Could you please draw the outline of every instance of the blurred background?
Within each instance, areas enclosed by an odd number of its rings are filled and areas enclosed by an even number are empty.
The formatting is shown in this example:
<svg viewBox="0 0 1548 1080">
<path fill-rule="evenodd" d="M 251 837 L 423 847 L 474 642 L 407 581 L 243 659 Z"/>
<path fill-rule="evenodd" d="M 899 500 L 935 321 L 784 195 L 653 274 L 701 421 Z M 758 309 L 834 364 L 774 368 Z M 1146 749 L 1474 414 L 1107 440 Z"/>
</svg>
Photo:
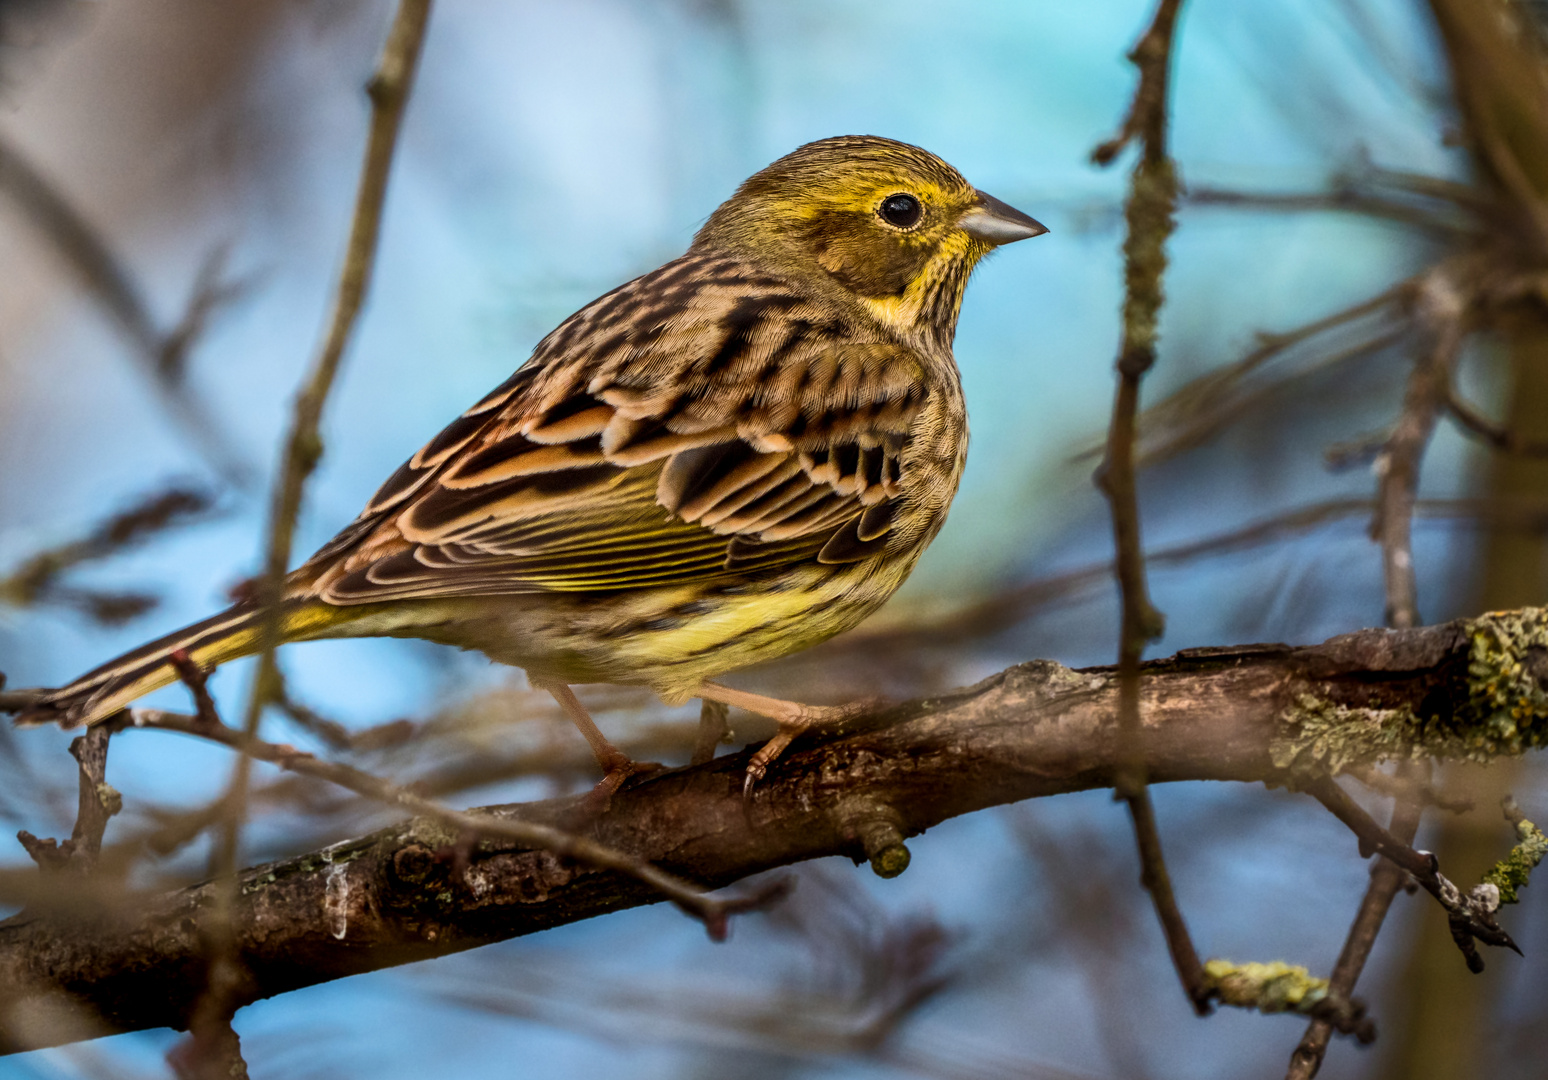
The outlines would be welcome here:
<svg viewBox="0 0 1548 1080">
<path fill-rule="evenodd" d="M 398 463 L 522 362 L 545 331 L 594 296 L 675 256 L 740 180 L 802 142 L 862 132 L 919 143 L 1054 231 L 995 254 L 970 287 L 956 344 L 974 430 L 970 461 L 950 521 L 903 592 L 865 628 L 737 683 L 812 700 L 930 693 L 1038 656 L 1077 666 L 1111 662 L 1118 626 L 1106 506 L 1088 481 L 1111 406 L 1125 166 L 1099 171 L 1087 155 L 1121 120 L 1135 81 L 1123 57 L 1150 18 L 1150 0 L 893 0 L 444 0 L 436 7 L 392 176 L 375 286 L 324 422 L 328 451 L 309 491 L 296 546 L 308 552 L 345 523 Z M 51 685 L 221 605 L 229 587 L 257 571 L 267 491 L 295 388 L 314 352 L 343 248 L 368 113 L 362 92 L 393 12 L 387 0 L 0 0 L 0 666 L 14 686 Z M 710 945 L 698 924 L 659 904 L 414 967 L 356 977 L 250 1006 L 236 1020 L 254 1076 L 1189 1078 L 1281 1075 L 1302 1023 L 1228 1011 L 1197 1021 L 1179 990 L 1141 890 L 1125 810 L 1096 792 L 958 818 L 912 842 L 912 869 L 888 882 L 839 861 L 803 866 L 793 899 Z M 1416 349 L 1403 282 L 1462 252 L 1495 259 L 1518 229 L 1467 141 L 1454 87 L 1470 73 L 1422 0 L 1188 0 L 1174 64 L 1173 147 L 1187 188 L 1168 276 L 1160 361 L 1148 384 L 1141 510 L 1166 636 L 1152 652 L 1249 641 L 1309 642 L 1384 620 L 1380 554 L 1368 537 L 1374 451 L 1397 416 Z M 265 730 L 472 806 L 581 790 L 595 781 L 585 745 L 518 673 L 427 644 L 385 640 L 295 645 L 281 653 L 292 703 Z M 1174 876 L 1201 953 L 1330 968 L 1368 879 L 1351 837 L 1309 800 L 1246 785 L 1194 784 L 1154 791 Z M 1467 974 L 1433 903 L 1400 895 L 1360 987 L 1382 1030 L 1374 1048 L 1334 1043 L 1323 1077 L 1540 1077 L 1548 1052 L 1548 885 L 1504 916 L 1527 959 L 1494 952 L 1482 977 Z M 1548 471 L 1540 460 L 1501 454 L 1443 422 L 1424 460 L 1414 553 L 1425 621 L 1544 601 Z M 126 871 L 151 888 L 200 879 L 230 759 L 214 747 L 147 733 L 115 739 L 108 777 L 127 799 L 107 838 Z M 1524 436 L 1548 435 L 1548 317 L 1531 300 L 1475 327 L 1457 373 L 1468 400 Z M 1480 810 L 1426 823 L 1419 840 L 1467 882 L 1508 847 L 1497 797 L 1513 790 L 1530 818 L 1548 814 L 1540 762 L 1445 774 Z M 260 768 L 246 862 L 303 850 L 386 821 L 374 808 Z M 68 834 L 77 796 L 66 732 L 0 730 L 0 825 Z M 160 1030 L 0 1060 L 0 1077 L 162 1076 L 175 1033 Z M 582 690 L 607 732 L 642 759 L 686 761 L 698 715 L 624 689 Z M 1542 94 L 1534 6 L 1521 2 L 1507 45 L 1531 61 L 1523 93 Z M 228 712 L 242 702 L 250 669 L 238 663 L 211 682 Z M 766 732 L 734 716 L 737 745 Z"/>
</svg>

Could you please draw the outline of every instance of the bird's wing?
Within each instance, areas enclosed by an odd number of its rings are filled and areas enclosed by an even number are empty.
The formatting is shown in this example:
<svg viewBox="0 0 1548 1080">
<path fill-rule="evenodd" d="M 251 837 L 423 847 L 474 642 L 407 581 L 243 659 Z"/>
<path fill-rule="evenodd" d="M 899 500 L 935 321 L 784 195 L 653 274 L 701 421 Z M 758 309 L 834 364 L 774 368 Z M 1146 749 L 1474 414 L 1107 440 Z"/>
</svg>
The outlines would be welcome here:
<svg viewBox="0 0 1548 1080">
<path fill-rule="evenodd" d="M 849 563 L 877 554 L 894 537 L 894 509 L 905 480 L 903 460 L 911 428 L 928 393 L 921 361 L 898 345 L 859 340 L 848 324 L 775 279 L 728 257 L 699 254 L 684 257 L 599 299 L 562 324 L 539 345 L 531 361 L 405 463 L 353 523 L 295 574 L 293 588 L 339 605 L 446 596 L 611 590 L 686 583 L 806 561 Z"/>
</svg>

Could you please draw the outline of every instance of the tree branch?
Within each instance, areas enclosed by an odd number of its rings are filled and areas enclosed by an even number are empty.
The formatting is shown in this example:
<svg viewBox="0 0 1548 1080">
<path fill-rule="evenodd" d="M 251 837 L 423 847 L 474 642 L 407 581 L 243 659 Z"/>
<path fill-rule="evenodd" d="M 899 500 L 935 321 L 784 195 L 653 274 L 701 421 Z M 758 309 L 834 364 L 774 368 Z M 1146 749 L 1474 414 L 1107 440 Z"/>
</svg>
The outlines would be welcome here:
<svg viewBox="0 0 1548 1080">
<path fill-rule="evenodd" d="M 1048 661 L 1011 668 L 975 687 L 857 719 L 824 739 L 803 737 L 747 803 L 740 791 L 747 752 L 638 779 L 615 795 L 611 811 L 590 823 L 588 838 L 709 889 L 793 862 L 837 854 L 898 865 L 902 840 L 956 815 L 1027 798 L 1110 786 L 1126 755 L 1115 717 L 1121 679 L 1114 667 L 1073 671 Z M 1528 609 L 1412 631 L 1360 631 L 1313 647 L 1259 646 L 1194 650 L 1144 665 L 1140 691 L 1148 774 L 1153 782 L 1214 779 L 1296 784 L 1323 773 L 1384 759 L 1493 757 L 1548 744 L 1548 609 Z M 457 840 L 454 830 L 422 817 L 300 856 L 242 871 L 231 919 L 253 1000 L 353 974 L 438 956 L 661 899 L 659 891 L 625 874 L 578 864 L 515 841 L 491 838 L 476 847 L 460 879 L 434 853 Z M 201 929 L 218 886 L 207 884 L 113 904 L 110 917 L 35 911 L 0 924 L 0 1051 L 12 1052 L 118 1030 L 187 1026 L 203 985 Z M 562 828 L 576 802 L 562 800 L 481 810 L 493 822 Z"/>
</svg>

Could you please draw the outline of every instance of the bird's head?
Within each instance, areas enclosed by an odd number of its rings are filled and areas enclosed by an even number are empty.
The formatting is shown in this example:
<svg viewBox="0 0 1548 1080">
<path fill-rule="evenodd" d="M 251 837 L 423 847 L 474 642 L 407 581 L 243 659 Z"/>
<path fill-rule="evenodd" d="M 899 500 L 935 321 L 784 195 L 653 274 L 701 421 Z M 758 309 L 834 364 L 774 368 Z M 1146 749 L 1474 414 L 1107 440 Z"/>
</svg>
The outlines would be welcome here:
<svg viewBox="0 0 1548 1080">
<path fill-rule="evenodd" d="M 905 334 L 927 333 L 951 340 L 967 279 L 975 264 L 994 247 L 1047 232 L 1045 227 L 1027 215 L 974 188 L 955 169 L 931 153 L 909 144 L 872 136 L 842 136 L 810 143 L 783 157 L 748 179 L 711 217 L 695 239 L 694 247 L 729 247 L 805 271 L 816 270 L 860 301 L 878 320 Z"/>
</svg>

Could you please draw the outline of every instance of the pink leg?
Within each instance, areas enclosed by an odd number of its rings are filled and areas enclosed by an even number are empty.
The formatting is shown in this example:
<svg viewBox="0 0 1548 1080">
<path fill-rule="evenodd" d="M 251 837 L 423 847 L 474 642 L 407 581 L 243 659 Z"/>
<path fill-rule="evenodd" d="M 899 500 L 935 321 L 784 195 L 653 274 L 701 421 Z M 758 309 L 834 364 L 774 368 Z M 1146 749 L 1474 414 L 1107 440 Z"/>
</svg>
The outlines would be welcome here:
<svg viewBox="0 0 1548 1080">
<path fill-rule="evenodd" d="M 617 749 L 602 733 L 567 683 L 544 680 L 528 676 L 531 684 L 549 692 L 587 741 L 604 773 L 604 777 L 587 797 L 587 802 L 594 805 L 598 812 L 604 812 L 610 803 L 611 797 L 628 778 L 637 772 L 658 766 L 642 766 Z"/>
<path fill-rule="evenodd" d="M 720 702 L 774 719 L 778 726 L 777 733 L 749 760 L 744 781 L 744 794 L 750 794 L 753 787 L 765 774 L 769 765 L 777 759 L 795 737 L 810 728 L 838 724 L 873 711 L 882 703 L 877 699 L 866 699 L 839 706 L 812 706 L 734 689 L 706 681 L 698 688 L 697 695 L 706 700 Z"/>
</svg>

